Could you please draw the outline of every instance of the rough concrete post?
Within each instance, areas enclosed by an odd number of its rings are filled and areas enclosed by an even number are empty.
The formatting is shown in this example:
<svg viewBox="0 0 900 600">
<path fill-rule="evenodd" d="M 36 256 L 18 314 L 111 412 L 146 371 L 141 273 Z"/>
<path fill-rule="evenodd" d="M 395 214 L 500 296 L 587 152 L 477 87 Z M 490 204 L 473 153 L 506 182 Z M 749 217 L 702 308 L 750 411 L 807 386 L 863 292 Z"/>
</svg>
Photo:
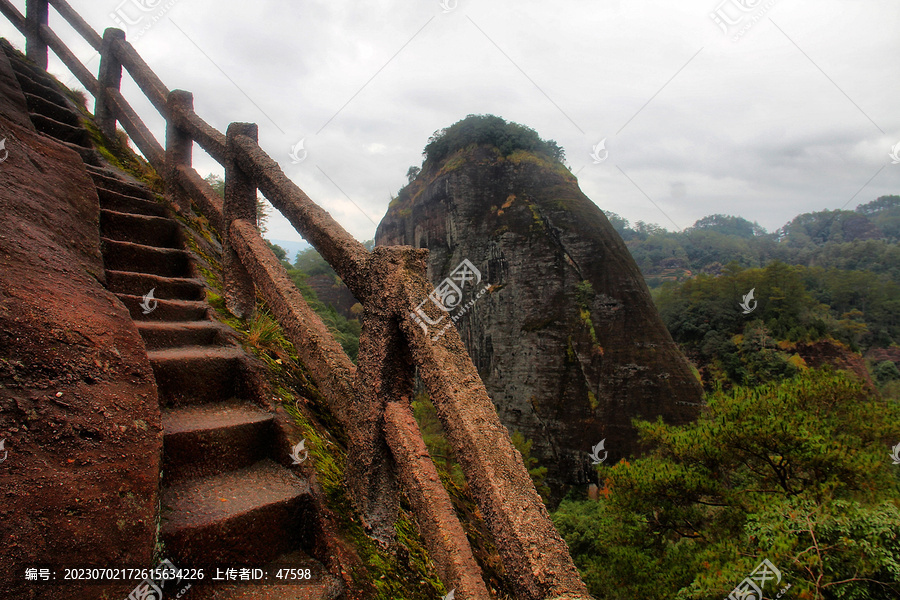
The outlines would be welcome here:
<svg viewBox="0 0 900 600">
<path fill-rule="evenodd" d="M 192 155 L 193 141 L 190 135 L 178 126 L 178 112 L 183 111 L 193 111 L 193 93 L 181 90 L 174 90 L 169 93 L 167 100 L 166 157 L 166 167 L 164 175 L 166 189 L 170 199 L 181 211 L 186 212 L 190 211 L 190 198 L 179 184 L 177 171 L 179 166 L 191 167 L 192 163 Z"/>
<path fill-rule="evenodd" d="M 26 0 L 26 21 L 28 29 L 26 35 L 26 57 L 43 70 L 47 70 L 48 64 L 48 47 L 41 37 L 40 30 L 40 25 L 48 25 L 49 21 L 49 5 L 48 0 Z"/>
<path fill-rule="evenodd" d="M 400 402 L 388 402 L 385 412 L 385 433 L 397 466 L 397 474 L 415 515 L 416 522 L 445 587 L 457 590 L 455 596 L 460 600 L 487 600 L 491 597 L 483 581 L 481 571 L 475 560 L 467 537 L 459 521 L 452 502 L 442 482 L 423 440 L 419 429 L 406 398 L 401 398 Z"/>
<path fill-rule="evenodd" d="M 95 102 L 95 118 L 102 133 L 111 139 L 115 139 L 116 129 L 116 121 L 115 112 L 109 99 L 108 88 L 119 90 L 121 85 L 122 73 L 122 65 L 115 52 L 115 47 L 118 42 L 125 40 L 125 32 L 119 29 L 109 28 L 104 31 L 103 40 L 100 53 L 101 59 L 98 76 L 99 86 L 99 94 Z"/>
<path fill-rule="evenodd" d="M 241 218 L 257 225 L 257 189 L 253 180 L 238 166 L 234 141 L 236 136 L 244 135 L 254 140 L 258 140 L 258 125 L 249 123 L 231 123 L 227 129 L 225 195 L 223 206 L 225 225 L 225 233 L 223 247 L 223 271 L 226 308 L 241 319 L 251 317 L 255 307 L 256 294 L 253 280 L 233 248 L 228 232 L 233 221 Z"/>
<path fill-rule="evenodd" d="M 388 301 L 392 295 L 389 290 L 397 287 L 396 249 L 378 248 L 371 258 L 368 272 L 373 281 L 377 281 L 385 293 L 373 295 L 365 304 L 356 382 L 357 398 L 349 408 L 348 417 L 350 447 L 348 454 L 353 458 L 348 467 L 348 483 L 352 495 L 370 536 L 386 544 L 392 542 L 398 507 L 398 488 L 391 454 L 384 436 L 385 422 L 384 410 L 387 402 L 403 397 L 412 398 L 414 385 L 413 366 L 408 348 L 403 340 Z"/>
<path fill-rule="evenodd" d="M 408 261 L 403 293 L 397 295 L 399 313 L 407 316 L 400 323 L 422 378 L 472 493 L 492 534 L 509 580 L 517 589 L 516 597 L 522 600 L 540 600 L 562 598 L 587 600 L 590 596 L 573 563 L 565 543 L 552 524 L 547 510 L 535 489 L 521 456 L 512 444 L 507 430 L 502 424 L 455 327 L 450 327 L 436 340 L 435 330 L 427 331 L 411 317 L 433 289 L 426 277 L 425 252 L 421 252 L 416 259 Z"/>
</svg>

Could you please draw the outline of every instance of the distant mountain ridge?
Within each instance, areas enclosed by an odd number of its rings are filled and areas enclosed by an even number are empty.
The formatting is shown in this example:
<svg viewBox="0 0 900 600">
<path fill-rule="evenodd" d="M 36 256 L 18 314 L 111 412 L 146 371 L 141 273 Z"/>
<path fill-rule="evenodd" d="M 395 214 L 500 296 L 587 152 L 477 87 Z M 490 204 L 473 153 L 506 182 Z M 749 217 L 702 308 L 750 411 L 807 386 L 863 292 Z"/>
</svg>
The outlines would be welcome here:
<svg viewBox="0 0 900 600">
<path fill-rule="evenodd" d="M 796 265 L 870 270 L 889 273 L 896 278 L 900 277 L 900 195 L 881 196 L 852 210 L 827 210 L 801 214 L 771 234 L 760 226 L 741 217 L 721 214 L 707 216 L 681 232 L 671 232 L 657 225 L 639 221 L 632 226 L 629 221 L 612 212 L 606 213 L 617 232 L 622 236 L 651 288 L 665 281 L 682 281 L 700 273 L 719 274 L 725 265 L 735 261 L 741 267 L 762 267 L 774 260 Z"/>
</svg>

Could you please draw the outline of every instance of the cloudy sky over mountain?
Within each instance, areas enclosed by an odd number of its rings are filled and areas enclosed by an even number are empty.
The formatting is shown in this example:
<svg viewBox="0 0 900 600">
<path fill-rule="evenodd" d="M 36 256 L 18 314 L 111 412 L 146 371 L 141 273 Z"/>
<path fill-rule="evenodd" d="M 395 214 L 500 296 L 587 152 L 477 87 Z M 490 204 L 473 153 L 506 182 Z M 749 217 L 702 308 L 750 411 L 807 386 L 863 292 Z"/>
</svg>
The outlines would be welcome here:
<svg viewBox="0 0 900 600">
<path fill-rule="evenodd" d="M 688 227 L 701 217 L 716 213 L 741 215 L 773 231 L 799 212 L 854 207 L 884 194 L 900 194 L 900 166 L 888 155 L 900 141 L 900 34 L 900 3 L 881 0 L 684 0 L 680 2 L 613 0 L 512 1 L 444 0 L 346 2 L 329 0 L 69 0 L 96 30 L 125 24 L 128 38 L 169 87 L 193 91 L 197 113 L 223 132 L 231 121 L 252 121 L 260 125 L 260 142 L 297 184 L 359 239 L 370 239 L 392 196 L 405 182 L 408 166 L 421 164 L 421 152 L 431 133 L 472 113 L 491 113 L 529 126 L 564 147 L 568 163 L 586 194 L 603 209 L 672 229 Z M 164 140 L 164 122 L 129 80 L 123 91 L 160 140 Z M 99 59 L 51 9 L 51 24 L 95 73 Z M 285 221 L 273 217 L 269 235 L 276 239 L 300 239 Z M 216 163 L 195 148 L 195 165 L 202 174 L 222 172 Z M 0 33 L 22 47 L 22 37 L 3 19 Z M 77 87 L 59 62 L 50 69 Z M 13 1 L 23 13 L 25 0 Z"/>
</svg>

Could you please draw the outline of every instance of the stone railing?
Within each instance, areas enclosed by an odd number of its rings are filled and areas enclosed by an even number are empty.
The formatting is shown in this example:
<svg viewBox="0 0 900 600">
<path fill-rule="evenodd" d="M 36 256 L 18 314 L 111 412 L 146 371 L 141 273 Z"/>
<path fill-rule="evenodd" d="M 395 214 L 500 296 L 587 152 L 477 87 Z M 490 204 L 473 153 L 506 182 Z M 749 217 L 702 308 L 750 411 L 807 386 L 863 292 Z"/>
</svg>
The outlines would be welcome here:
<svg viewBox="0 0 900 600">
<path fill-rule="evenodd" d="M 192 201 L 218 231 L 223 241 L 225 297 L 230 310 L 243 318 L 253 313 L 257 292 L 261 293 L 350 439 L 347 485 L 372 537 L 390 543 L 402 489 L 413 508 L 417 523 L 442 579 L 462 600 L 490 598 L 450 499 L 431 460 L 410 409 L 417 368 L 501 556 L 509 581 L 523 600 L 590 598 L 529 476 L 520 454 L 516 451 L 454 327 L 435 340 L 410 316 L 434 290 L 426 276 L 426 251 L 405 247 L 379 247 L 370 252 L 306 195 L 257 144 L 257 125 L 233 122 L 224 135 L 194 113 L 191 93 L 167 89 L 118 29 L 106 29 L 102 38 L 63 0 L 28 0 L 25 17 L 7 0 L 0 0 L 0 11 L 25 36 L 27 57 L 46 70 L 50 48 L 95 99 L 95 118 L 103 133 L 112 138 L 118 121 L 154 169 L 164 178 L 167 194 L 177 210 L 188 211 Z M 353 364 L 319 318 L 306 303 L 262 238 L 256 225 L 256 191 L 261 192 L 336 271 L 364 307 L 358 366 Z M 119 91 L 124 68 L 167 122 L 165 149 L 156 139 Z M 100 67 L 95 78 L 47 25 L 50 5 L 101 55 Z M 191 167 L 194 141 L 225 168 L 225 201 Z"/>
</svg>

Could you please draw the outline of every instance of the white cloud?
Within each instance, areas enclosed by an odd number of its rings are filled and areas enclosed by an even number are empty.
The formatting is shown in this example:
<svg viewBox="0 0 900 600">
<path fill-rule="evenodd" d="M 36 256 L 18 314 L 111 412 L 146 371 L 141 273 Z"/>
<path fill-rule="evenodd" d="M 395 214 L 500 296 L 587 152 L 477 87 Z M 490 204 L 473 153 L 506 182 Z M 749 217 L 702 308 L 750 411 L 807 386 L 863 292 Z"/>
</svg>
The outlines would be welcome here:
<svg viewBox="0 0 900 600">
<path fill-rule="evenodd" d="M 881 167 L 885 167 L 850 204 L 850 208 L 884 194 L 900 193 L 900 166 L 891 164 L 887 154 L 900 137 L 896 98 L 900 97 L 900 38 L 896 34 L 900 5 L 869 0 L 855 2 L 779 0 L 737 43 L 727 39 L 709 16 L 721 0 L 687 0 L 677 3 L 601 0 L 458 2 L 454 10 L 443 14 L 440 2 L 289 0 L 180 0 L 135 43 L 140 52 L 168 86 L 193 91 L 197 113 L 223 132 L 230 121 L 258 122 L 261 143 L 291 178 L 357 238 L 369 240 L 410 165 L 418 165 L 429 135 L 471 113 L 492 113 L 529 126 L 562 145 L 584 191 L 600 206 L 630 219 L 684 227 L 711 213 L 730 213 L 757 220 L 771 231 L 801 212 L 842 207 Z M 113 24 L 110 16 L 123 0 L 71 0 L 74 7 L 99 31 Z M 164 122 L 128 82 L 123 91 L 162 141 Z M 286 222 L 273 216 L 269 234 L 280 239 L 298 238 Z M 61 26 L 62 36 L 86 61 L 96 54 Z M 589 155 L 592 146 L 605 137 L 610 159 L 595 166 Z M 288 152 L 303 137 L 309 155 L 301 164 L 293 164 Z M 197 150 L 194 163 L 202 174 L 222 169 Z M 21 46 L 22 38 L 2 19 L 0 33 Z M 54 28 L 62 21 L 51 11 Z M 13 2 L 24 12 L 24 0 Z"/>
</svg>

